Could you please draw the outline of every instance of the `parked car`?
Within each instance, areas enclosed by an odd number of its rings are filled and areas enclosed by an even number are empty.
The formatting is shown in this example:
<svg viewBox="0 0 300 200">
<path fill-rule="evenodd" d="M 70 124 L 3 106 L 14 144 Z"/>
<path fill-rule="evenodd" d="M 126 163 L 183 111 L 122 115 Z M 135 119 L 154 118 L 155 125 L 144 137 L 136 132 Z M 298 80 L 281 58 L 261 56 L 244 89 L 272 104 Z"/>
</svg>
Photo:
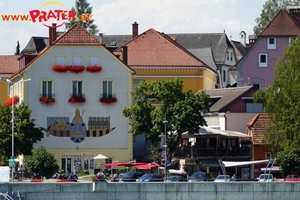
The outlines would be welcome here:
<svg viewBox="0 0 300 200">
<path fill-rule="evenodd" d="M 288 182 L 299 182 L 300 180 L 299 176 L 296 174 L 290 174 L 286 176 L 285 181 Z"/>
<path fill-rule="evenodd" d="M 208 181 L 213 181 L 213 179 L 209 173 L 203 172 L 195 172 L 189 177 L 188 182 L 193 182 Z"/>
<path fill-rule="evenodd" d="M 157 174 L 150 174 L 148 173 L 143 175 L 137 179 L 136 178 L 136 182 L 163 182 L 164 180 L 164 179 L 161 175 Z"/>
<path fill-rule="evenodd" d="M 228 175 L 219 175 L 215 178 L 214 182 L 230 182 L 230 176 Z"/>
<path fill-rule="evenodd" d="M 187 179 L 179 175 L 174 175 L 172 176 L 168 176 L 167 180 L 165 181 L 168 182 L 180 182 L 187 181 Z"/>
<path fill-rule="evenodd" d="M 144 173 L 136 171 L 134 172 L 126 172 L 121 175 L 118 179 L 118 182 L 135 182 L 136 180 L 137 179 L 143 175 Z"/>
<path fill-rule="evenodd" d="M 260 174 L 260 176 L 258 178 L 258 182 L 273 182 L 274 180 L 274 178 L 272 174 Z"/>
</svg>

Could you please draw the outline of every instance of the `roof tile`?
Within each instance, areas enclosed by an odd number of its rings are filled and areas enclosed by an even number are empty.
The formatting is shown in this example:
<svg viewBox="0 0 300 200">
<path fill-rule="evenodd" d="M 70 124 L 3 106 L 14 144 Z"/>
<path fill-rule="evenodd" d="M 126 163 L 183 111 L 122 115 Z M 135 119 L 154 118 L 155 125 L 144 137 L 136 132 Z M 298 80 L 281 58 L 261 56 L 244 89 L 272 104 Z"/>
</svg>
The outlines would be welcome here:
<svg viewBox="0 0 300 200">
<path fill-rule="evenodd" d="M 252 134 L 253 144 L 258 144 L 260 145 L 264 143 L 262 143 L 263 135 L 265 128 L 268 124 L 270 121 L 270 117 L 269 119 L 268 113 L 260 113 L 256 115 L 247 123 L 248 128 L 247 132 L 249 133 L 251 132 Z"/>
<path fill-rule="evenodd" d="M 19 66 L 18 63 L 18 58 L 21 56 L 19 55 L 0 55 L 0 74 L 12 74 L 18 71 Z"/>
</svg>

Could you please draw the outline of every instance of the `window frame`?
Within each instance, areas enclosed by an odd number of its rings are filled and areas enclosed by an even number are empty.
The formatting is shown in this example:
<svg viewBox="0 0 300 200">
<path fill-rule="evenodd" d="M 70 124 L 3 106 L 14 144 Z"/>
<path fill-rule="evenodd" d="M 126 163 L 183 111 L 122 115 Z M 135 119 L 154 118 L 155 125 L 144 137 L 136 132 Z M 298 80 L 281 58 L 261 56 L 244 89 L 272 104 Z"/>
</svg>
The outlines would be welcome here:
<svg viewBox="0 0 300 200">
<path fill-rule="evenodd" d="M 83 64 L 83 56 L 79 55 L 73 55 L 72 58 L 72 65 L 75 66 L 82 66 Z M 77 57 L 79 59 L 80 57 L 80 61 L 79 63 L 76 59 Z"/>
<path fill-rule="evenodd" d="M 60 65 L 67 65 L 67 61 L 66 63 L 67 59 L 65 55 L 55 55 L 55 64 Z M 63 63 L 62 61 L 61 63 L 62 60 L 59 59 L 63 59 Z"/>
<path fill-rule="evenodd" d="M 110 98 L 115 97 L 114 82 L 114 80 L 112 79 L 103 79 L 101 82 L 101 88 L 100 86 L 101 90 L 101 98 Z M 111 93 L 110 95 L 108 90 L 107 96 L 106 94 L 105 96 L 104 90 L 104 82 L 111 82 Z M 109 87 L 109 85 L 106 86 Z M 107 89 L 109 89 L 108 87 Z"/>
<path fill-rule="evenodd" d="M 84 81 L 79 79 L 75 79 L 71 81 L 71 96 L 84 96 Z M 77 90 L 75 94 L 74 91 L 74 83 L 77 82 L 77 87 L 76 91 Z M 80 87 L 78 85 L 79 82 L 81 82 L 81 93 L 80 95 L 79 89 Z"/>
<path fill-rule="evenodd" d="M 267 49 L 276 49 L 276 45 L 277 41 L 275 37 L 270 37 L 268 38 L 267 39 Z M 272 43 L 270 42 L 273 41 Z"/>
<path fill-rule="evenodd" d="M 100 66 L 100 60 L 99 56 L 95 55 L 96 56 L 91 55 L 90 57 L 89 55 L 89 66 Z M 97 58 L 97 62 L 93 63 L 93 62 L 95 62 L 90 59 L 92 58 L 96 60 Z"/>
<path fill-rule="evenodd" d="M 40 93 L 41 91 L 40 95 L 41 97 L 54 98 L 54 81 L 51 79 L 45 79 L 41 80 L 41 89 Z M 48 90 L 44 92 L 44 81 L 46 84 L 46 90 Z M 49 93 L 49 84 L 51 81 L 51 90 Z"/>
<path fill-rule="evenodd" d="M 268 54 L 266 53 L 259 53 L 258 56 L 258 66 L 262 68 L 268 67 Z M 262 62 L 262 56 L 265 56 L 265 62 Z"/>
</svg>

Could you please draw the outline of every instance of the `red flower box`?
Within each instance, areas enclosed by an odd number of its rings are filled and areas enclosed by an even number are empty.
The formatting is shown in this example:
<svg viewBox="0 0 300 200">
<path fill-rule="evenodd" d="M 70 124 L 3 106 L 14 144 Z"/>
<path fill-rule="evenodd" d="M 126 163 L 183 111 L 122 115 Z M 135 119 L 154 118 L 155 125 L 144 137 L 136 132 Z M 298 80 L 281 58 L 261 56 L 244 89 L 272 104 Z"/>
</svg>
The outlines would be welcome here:
<svg viewBox="0 0 300 200">
<path fill-rule="evenodd" d="M 100 102 L 107 104 L 111 104 L 115 102 L 117 102 L 117 98 L 113 97 L 102 97 L 101 99 L 100 97 Z"/>
<path fill-rule="evenodd" d="M 14 101 L 14 105 L 18 104 L 19 102 L 19 97 L 17 96 L 13 96 L 15 97 L 11 97 L 6 100 L 5 103 L 6 104 L 9 106 L 13 106 L 12 105 Z"/>
<path fill-rule="evenodd" d="M 60 72 L 64 72 L 68 71 L 68 69 L 69 67 L 65 65 L 59 65 L 57 64 L 53 66 L 52 69 L 53 71 Z"/>
<path fill-rule="evenodd" d="M 95 66 L 97 65 L 93 66 L 88 66 L 86 69 L 86 71 L 93 72 L 91 73 L 99 72 L 103 69 L 102 68 L 101 66 Z"/>
<path fill-rule="evenodd" d="M 70 103 L 85 103 L 86 101 L 86 99 L 82 96 L 72 96 L 69 100 Z"/>
<path fill-rule="evenodd" d="M 43 180 L 41 179 L 32 179 L 31 182 L 43 182 Z"/>
<path fill-rule="evenodd" d="M 77 74 L 78 73 L 79 73 L 85 70 L 85 67 L 80 65 L 81 66 L 77 65 L 72 65 L 74 66 L 69 66 L 69 71 L 70 71 Z"/>
<path fill-rule="evenodd" d="M 56 102 L 55 101 L 55 99 L 54 98 L 42 97 L 41 96 L 40 100 L 41 103 L 48 104 Z"/>
</svg>

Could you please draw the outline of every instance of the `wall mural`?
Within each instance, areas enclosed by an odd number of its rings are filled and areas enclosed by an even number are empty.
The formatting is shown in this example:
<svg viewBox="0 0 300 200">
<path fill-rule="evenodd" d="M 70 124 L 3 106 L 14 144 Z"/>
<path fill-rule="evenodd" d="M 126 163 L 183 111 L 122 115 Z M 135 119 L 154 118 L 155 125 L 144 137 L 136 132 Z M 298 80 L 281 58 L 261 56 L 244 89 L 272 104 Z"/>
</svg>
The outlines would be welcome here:
<svg viewBox="0 0 300 200">
<path fill-rule="evenodd" d="M 71 141 L 75 143 L 79 143 L 83 141 L 87 137 L 100 137 L 106 135 L 115 129 L 115 126 L 114 128 L 110 128 L 110 117 L 88 117 L 88 129 L 87 131 L 86 125 L 87 124 L 83 122 L 79 109 L 76 109 L 74 118 L 73 119 L 71 123 L 69 121 L 69 117 L 47 117 L 47 127 L 48 127 L 46 136 L 48 137 L 51 135 L 57 137 L 70 137 Z M 85 111 L 86 110 L 82 110 L 82 116 Z"/>
</svg>

